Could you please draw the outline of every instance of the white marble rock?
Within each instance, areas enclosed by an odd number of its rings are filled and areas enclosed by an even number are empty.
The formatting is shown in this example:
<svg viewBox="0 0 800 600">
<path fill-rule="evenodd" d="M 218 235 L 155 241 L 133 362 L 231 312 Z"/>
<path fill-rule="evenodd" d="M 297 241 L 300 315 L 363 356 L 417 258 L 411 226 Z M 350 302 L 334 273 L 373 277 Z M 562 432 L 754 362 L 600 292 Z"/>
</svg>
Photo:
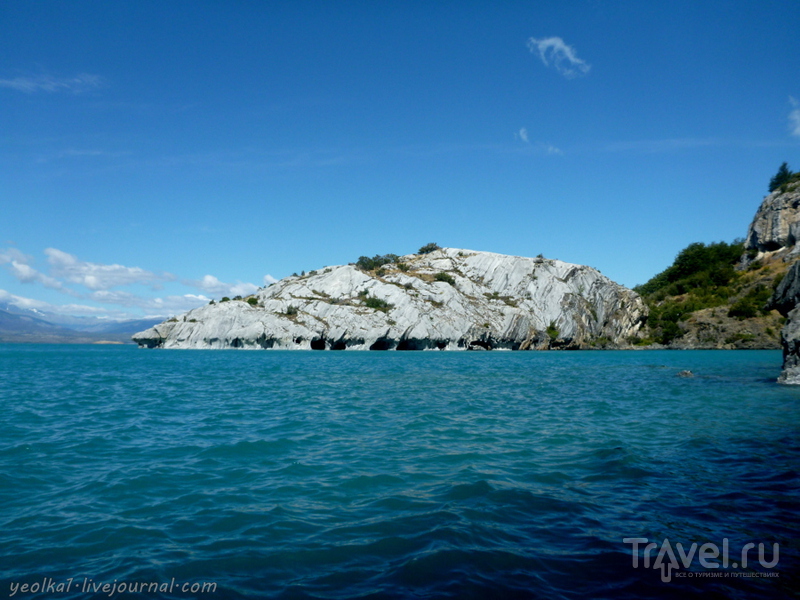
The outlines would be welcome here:
<svg viewBox="0 0 800 600">
<path fill-rule="evenodd" d="M 505 349 L 584 348 L 598 338 L 619 346 L 638 333 L 648 312 L 643 300 L 634 292 L 608 279 L 593 268 L 542 258 L 527 258 L 443 247 L 429 254 L 404 256 L 397 260 L 408 267 L 405 272 L 396 264 L 385 265 L 380 276 L 374 271 L 365 272 L 352 265 L 328 267 L 303 276 L 290 276 L 256 292 L 257 307 L 245 301 L 218 302 L 195 309 L 132 336 L 141 347 L 171 348 L 392 349 Z M 366 306 L 367 298 L 379 299 L 391 305 L 384 310 Z M 454 284 L 434 279 L 437 273 L 445 273 L 454 279 Z"/>
</svg>

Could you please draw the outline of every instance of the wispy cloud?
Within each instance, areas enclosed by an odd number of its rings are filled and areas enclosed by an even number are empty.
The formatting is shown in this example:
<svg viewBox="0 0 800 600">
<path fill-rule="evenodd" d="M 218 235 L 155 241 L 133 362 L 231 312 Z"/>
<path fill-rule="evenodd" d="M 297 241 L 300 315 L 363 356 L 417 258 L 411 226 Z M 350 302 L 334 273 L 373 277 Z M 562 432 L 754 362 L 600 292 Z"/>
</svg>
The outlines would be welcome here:
<svg viewBox="0 0 800 600">
<path fill-rule="evenodd" d="M 130 156 L 132 153 L 125 151 L 111 151 L 99 149 L 84 149 L 69 148 L 59 151 L 41 155 L 36 162 L 45 163 L 53 160 L 76 159 L 93 159 L 116 158 Z"/>
<path fill-rule="evenodd" d="M 515 138 L 521 140 L 526 145 L 521 149 L 526 153 L 532 153 L 536 155 L 540 155 L 544 154 L 549 155 L 557 155 L 561 156 L 565 154 L 561 149 L 548 142 L 536 141 L 531 141 L 529 133 L 527 129 L 524 127 L 515 133 Z"/>
<path fill-rule="evenodd" d="M 31 266 L 34 261 L 33 257 L 25 254 L 15 248 L 8 248 L 0 253 L 0 264 L 4 265 L 9 272 L 21 283 L 40 283 L 46 287 L 66 293 L 73 296 L 78 296 L 75 292 L 65 287 L 62 282 L 39 271 Z"/>
<path fill-rule="evenodd" d="M 0 79 L 0 87 L 29 94 L 40 92 L 51 93 L 61 92 L 76 93 L 82 93 L 100 87 L 103 82 L 102 78 L 96 75 L 82 73 L 73 77 L 61 78 L 48 75 L 22 76 L 11 79 Z"/>
<path fill-rule="evenodd" d="M 99 307 L 77 304 L 57 305 L 46 302 L 9 293 L 6 290 L 0 289 L 0 301 L 24 309 L 50 313 L 77 316 L 105 316 L 113 318 L 129 318 L 133 316 L 119 311 L 114 311 Z"/>
<path fill-rule="evenodd" d="M 591 67 L 588 63 L 578 57 L 574 48 L 566 44 L 560 37 L 538 38 L 531 37 L 526 43 L 531 53 L 538 53 L 544 65 L 548 67 L 552 66 L 565 77 L 569 79 L 587 74 Z"/>
<path fill-rule="evenodd" d="M 156 285 L 163 281 L 172 281 L 176 279 L 173 275 L 166 273 L 158 274 L 136 267 L 129 267 L 117 264 L 108 265 L 82 261 L 75 256 L 54 248 L 48 248 L 44 251 L 48 258 L 52 275 L 83 286 L 93 291 L 102 290 L 107 290 L 114 287 L 136 284 L 145 284 Z"/>
<path fill-rule="evenodd" d="M 625 141 L 613 142 L 603 145 L 602 150 L 609 152 L 634 151 L 649 153 L 658 153 L 675 151 L 685 149 L 714 146 L 720 145 L 722 141 L 717 139 L 709 138 L 675 138 L 671 139 Z"/>
<path fill-rule="evenodd" d="M 234 284 L 222 282 L 213 275 L 206 275 L 200 280 L 183 280 L 184 284 L 201 290 L 207 293 L 218 296 L 243 296 L 252 294 L 258 290 L 258 286 L 251 283 L 238 281 Z M 264 280 L 267 281 L 267 278 L 272 276 L 265 276 Z"/>
<path fill-rule="evenodd" d="M 549 144 L 544 144 L 544 148 L 545 152 L 549 155 L 554 155 L 563 156 L 564 152 L 559 148 L 553 145 L 548 143 Z"/>
<path fill-rule="evenodd" d="M 792 135 L 800 137 L 800 103 L 795 98 L 790 96 L 789 101 L 792 108 L 789 114 L 789 128 Z"/>
<path fill-rule="evenodd" d="M 121 291 L 110 291 L 105 290 L 92 293 L 89 298 L 97 302 L 145 310 L 149 316 L 164 316 L 187 311 L 209 303 L 210 299 L 203 295 L 188 294 L 180 295 L 171 295 L 164 298 L 159 297 L 153 298 L 145 298 L 129 292 Z"/>
<path fill-rule="evenodd" d="M 45 249 L 50 274 L 46 274 L 33 267 L 34 258 L 13 247 L 0 250 L 0 265 L 18 281 L 27 284 L 39 284 L 76 298 L 103 305 L 114 305 L 118 308 L 104 308 L 79 304 L 57 305 L 15 295 L 0 289 L 0 300 L 24 308 L 46 312 L 79 316 L 94 315 L 117 319 L 142 317 L 134 308 L 150 317 L 166 317 L 208 304 L 211 298 L 207 295 L 194 293 L 174 294 L 156 297 L 113 288 L 137 285 L 148 285 L 152 291 L 162 289 L 165 282 L 175 282 L 178 278 L 168 273 L 157 273 L 140 268 L 114 264 L 102 264 L 83 261 L 76 256 L 54 248 Z M 184 281 L 180 283 L 196 287 L 213 295 L 248 295 L 258 290 L 257 286 L 248 282 L 225 283 L 213 276 L 208 275 L 199 281 Z M 79 292 L 67 286 L 68 282 L 88 288 L 88 292 Z M 264 280 L 265 284 L 276 281 L 271 275 L 265 275 Z"/>
<path fill-rule="evenodd" d="M 15 262 L 28 265 L 34 263 L 34 258 L 21 252 L 21 251 L 14 247 L 10 247 L 0 252 L 0 264 Z"/>
<path fill-rule="evenodd" d="M 78 296 L 77 293 L 64 286 L 62 282 L 54 278 L 40 272 L 29 265 L 15 261 L 11 261 L 9 265 L 9 269 L 12 275 L 18 279 L 22 283 L 32 283 L 36 282 L 40 283 L 46 287 L 66 293 L 73 296 Z"/>
</svg>

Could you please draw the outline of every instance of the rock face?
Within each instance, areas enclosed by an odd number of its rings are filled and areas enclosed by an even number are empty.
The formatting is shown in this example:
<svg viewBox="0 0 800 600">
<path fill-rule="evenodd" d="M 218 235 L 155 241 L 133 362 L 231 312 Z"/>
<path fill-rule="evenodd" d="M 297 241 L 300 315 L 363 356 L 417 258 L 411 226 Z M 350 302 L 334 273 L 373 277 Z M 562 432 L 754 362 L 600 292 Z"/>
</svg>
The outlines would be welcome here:
<svg viewBox="0 0 800 600">
<path fill-rule="evenodd" d="M 769 256 L 788 262 L 794 261 L 800 254 L 800 202 L 800 186 L 794 184 L 784 191 L 777 190 L 766 197 L 757 212 L 749 228 L 745 244 L 746 252 L 742 259 L 742 266 L 746 266 L 756 260 L 763 260 Z M 780 383 L 800 385 L 800 309 L 797 305 L 800 301 L 800 263 L 795 262 L 789 269 L 770 300 L 770 307 L 776 309 L 788 319 L 781 331 L 781 342 L 783 350 L 783 370 L 778 380 Z"/>
<path fill-rule="evenodd" d="M 758 259 L 760 254 L 777 251 L 784 248 L 795 247 L 791 254 L 796 256 L 796 250 L 800 250 L 796 244 L 800 237 L 800 188 L 795 187 L 791 190 L 783 193 L 778 190 L 766 196 L 758 210 L 749 228 L 745 242 L 745 250 L 749 252 L 745 261 Z"/>
<path fill-rule="evenodd" d="M 783 351 L 783 370 L 778 380 L 779 383 L 795 385 L 800 385 L 800 262 L 795 262 L 776 289 L 771 301 L 771 306 L 786 316 L 787 320 L 781 332 L 781 339 Z"/>
<path fill-rule="evenodd" d="M 305 275 L 286 278 L 241 301 L 227 301 L 198 308 L 132 336 L 140 346 L 151 348 L 244 348 L 406 350 L 443 349 L 509 349 L 584 348 L 599 340 L 606 344 L 624 345 L 630 336 L 636 336 L 648 312 L 639 295 L 617 284 L 591 268 L 543 258 L 530 258 L 446 248 L 422 255 L 407 255 L 377 270 L 365 272 L 352 265 L 330 267 Z"/>
</svg>

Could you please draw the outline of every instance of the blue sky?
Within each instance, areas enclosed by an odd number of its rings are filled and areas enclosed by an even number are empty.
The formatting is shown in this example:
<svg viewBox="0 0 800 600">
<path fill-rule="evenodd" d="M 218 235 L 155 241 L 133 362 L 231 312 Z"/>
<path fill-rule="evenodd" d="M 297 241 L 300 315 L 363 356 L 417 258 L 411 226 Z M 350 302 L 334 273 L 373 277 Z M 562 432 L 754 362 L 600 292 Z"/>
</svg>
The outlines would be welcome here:
<svg viewBox="0 0 800 600">
<path fill-rule="evenodd" d="M 800 170 L 800 4 L 796 0 L 748 2 L 671 1 L 667 2 L 180 2 L 1 2 L 0 7 L 0 300 L 56 312 L 113 317 L 171 314 L 305 270 L 355 261 L 360 255 L 412 253 L 425 243 L 527 256 L 543 255 L 595 267 L 617 282 L 633 287 L 666 267 L 686 244 L 741 238 L 781 162 Z"/>
</svg>

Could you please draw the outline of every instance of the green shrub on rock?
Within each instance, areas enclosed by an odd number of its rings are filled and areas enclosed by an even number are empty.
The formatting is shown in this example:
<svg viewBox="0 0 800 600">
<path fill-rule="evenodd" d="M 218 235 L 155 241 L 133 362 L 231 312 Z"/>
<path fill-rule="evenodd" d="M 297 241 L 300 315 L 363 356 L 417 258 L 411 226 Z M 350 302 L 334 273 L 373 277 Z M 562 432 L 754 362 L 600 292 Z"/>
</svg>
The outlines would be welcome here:
<svg viewBox="0 0 800 600">
<path fill-rule="evenodd" d="M 375 255 L 374 257 L 370 258 L 366 256 L 361 256 L 356 263 L 356 267 L 364 271 L 371 271 L 392 263 L 396 262 L 399 257 L 395 254 L 388 254 L 384 255 Z"/>
<path fill-rule="evenodd" d="M 419 249 L 418 254 L 428 254 L 440 249 L 439 245 L 435 243 L 430 243 L 423 246 Z"/>
<path fill-rule="evenodd" d="M 374 297 L 368 296 L 364 296 L 364 305 L 375 310 L 379 310 L 384 312 L 388 312 L 394 305 L 384 300 Z"/>
</svg>

